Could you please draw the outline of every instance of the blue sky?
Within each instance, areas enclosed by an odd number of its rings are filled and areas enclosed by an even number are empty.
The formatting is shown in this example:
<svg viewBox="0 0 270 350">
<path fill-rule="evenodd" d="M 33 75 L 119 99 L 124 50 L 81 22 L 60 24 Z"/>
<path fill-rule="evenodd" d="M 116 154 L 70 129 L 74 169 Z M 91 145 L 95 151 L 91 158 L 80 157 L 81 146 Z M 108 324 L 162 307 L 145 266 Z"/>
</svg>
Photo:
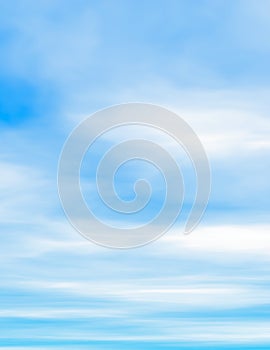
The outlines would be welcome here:
<svg viewBox="0 0 270 350">
<path fill-rule="evenodd" d="M 268 1 L 145 1 L 27 1 L 0 2 L 0 170 L 1 174 L 0 189 L 1 266 L 0 285 L 0 347 L 4 349 L 128 349 L 208 348 L 223 349 L 267 349 L 270 345 L 270 259 L 269 216 L 270 204 L 269 161 L 270 143 L 269 95 L 270 87 L 270 6 Z M 65 139 L 76 125 L 96 110 L 120 103 L 140 101 L 162 105 L 182 116 L 199 135 L 208 154 L 212 170 L 212 191 L 207 212 L 200 226 L 189 236 L 182 236 L 183 225 L 192 197 L 192 172 L 182 151 L 160 134 L 150 136 L 167 148 L 184 166 L 187 194 L 183 214 L 171 231 L 152 244 L 138 249 L 123 251 L 105 249 L 83 239 L 67 222 L 59 202 L 56 180 L 58 159 Z M 119 173 L 117 185 L 122 196 L 132 196 L 130 182 L 140 172 L 154 181 L 155 189 L 159 190 L 162 180 L 146 166 L 130 165 Z M 94 159 L 103 150 L 133 134 L 128 131 L 101 138 L 92 150 Z M 154 207 L 160 205 L 160 192 L 156 191 L 151 206 L 143 220 L 151 216 Z M 85 194 L 95 177 L 85 164 Z M 97 214 L 108 220 L 119 218 L 110 217 L 102 206 L 96 205 Z"/>
</svg>

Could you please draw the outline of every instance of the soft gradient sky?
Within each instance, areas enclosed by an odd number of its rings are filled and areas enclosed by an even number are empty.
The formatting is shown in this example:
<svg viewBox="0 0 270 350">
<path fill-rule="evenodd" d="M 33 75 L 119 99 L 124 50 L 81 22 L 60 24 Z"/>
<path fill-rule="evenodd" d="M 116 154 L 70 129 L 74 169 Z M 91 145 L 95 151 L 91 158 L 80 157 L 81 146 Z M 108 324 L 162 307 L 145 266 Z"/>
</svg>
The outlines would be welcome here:
<svg viewBox="0 0 270 350">
<path fill-rule="evenodd" d="M 270 2 L 266 0 L 138 1 L 32 1 L 0 1 L 0 197 L 1 259 L 0 292 L 0 348 L 5 349 L 186 349 L 269 349 L 270 345 L 270 137 L 270 39 Z M 189 236 L 182 236 L 184 216 L 172 230 L 155 243 L 138 249 L 123 251 L 101 248 L 83 239 L 67 222 L 58 199 L 56 180 L 58 158 L 65 140 L 75 125 L 96 110 L 115 104 L 134 101 L 153 103 L 164 106 L 182 116 L 199 135 L 208 153 L 212 169 L 212 192 L 207 212 L 200 226 Z M 131 196 L 129 181 L 142 170 L 159 187 L 161 181 L 148 167 L 133 166 L 119 174 L 118 188 L 122 196 Z M 122 132 L 102 138 L 93 151 L 95 156 L 118 140 L 133 133 Z M 151 134 L 185 164 L 184 156 L 167 137 Z M 85 166 L 85 191 L 93 182 L 93 175 Z M 188 164 L 185 169 L 187 184 L 192 183 L 192 175 Z M 97 204 L 97 213 L 109 220 L 113 219 Z M 190 188 L 184 208 L 188 209 L 192 192 Z M 154 203 L 161 204 L 158 193 Z"/>
</svg>

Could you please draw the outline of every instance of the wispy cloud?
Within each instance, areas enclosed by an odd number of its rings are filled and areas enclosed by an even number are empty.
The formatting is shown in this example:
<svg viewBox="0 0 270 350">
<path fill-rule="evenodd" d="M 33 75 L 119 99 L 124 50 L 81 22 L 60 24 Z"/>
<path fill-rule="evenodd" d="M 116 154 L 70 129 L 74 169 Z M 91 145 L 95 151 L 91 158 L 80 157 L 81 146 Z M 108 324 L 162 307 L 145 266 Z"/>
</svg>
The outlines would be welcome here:
<svg viewBox="0 0 270 350">
<path fill-rule="evenodd" d="M 0 14 L 0 143 L 0 195 L 1 263 L 0 294 L 0 342 L 2 349 L 58 349 L 62 348 L 125 349 L 212 348 L 269 347 L 269 272 L 270 268 L 269 183 L 269 108 L 270 46 L 269 5 L 268 1 L 202 2 L 147 2 L 139 4 L 131 1 L 93 2 L 34 1 L 2 3 Z M 147 102 L 165 106 L 182 116 L 199 135 L 208 153 L 212 169 L 212 192 L 206 216 L 197 230 L 187 237 L 181 234 L 182 217 L 174 228 L 159 240 L 148 246 L 128 251 L 115 251 L 99 247 L 85 240 L 69 225 L 59 203 L 56 180 L 58 158 L 65 139 L 76 124 L 93 112 L 108 105 L 132 101 Z M 159 143 L 171 153 L 181 165 L 188 185 L 184 216 L 192 199 L 193 172 L 183 151 L 166 135 L 141 128 L 126 128 L 103 135 L 88 155 L 96 165 L 104 151 L 116 143 L 130 137 L 147 138 Z M 133 193 L 133 180 L 139 174 L 148 177 L 157 190 L 154 204 L 159 205 L 162 181 L 146 166 L 135 164 L 122 170 L 116 182 L 120 195 L 130 198 Z M 95 184 L 94 169 L 87 167 L 87 156 L 82 173 L 85 192 L 91 195 Z M 104 214 L 97 200 L 93 204 L 93 197 L 88 197 L 100 215 Z"/>
</svg>

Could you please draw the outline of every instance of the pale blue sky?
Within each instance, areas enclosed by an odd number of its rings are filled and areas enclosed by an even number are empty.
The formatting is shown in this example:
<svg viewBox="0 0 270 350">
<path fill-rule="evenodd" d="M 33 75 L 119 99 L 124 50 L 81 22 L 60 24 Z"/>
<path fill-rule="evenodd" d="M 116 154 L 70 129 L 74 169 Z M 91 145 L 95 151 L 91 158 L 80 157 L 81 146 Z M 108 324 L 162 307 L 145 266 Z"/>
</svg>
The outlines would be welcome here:
<svg viewBox="0 0 270 350">
<path fill-rule="evenodd" d="M 0 2 L 0 171 L 1 175 L 0 190 L 1 265 L 0 286 L 0 347 L 4 349 L 67 349 L 136 349 L 201 348 L 226 349 L 268 349 L 270 345 L 269 237 L 270 185 L 269 181 L 270 85 L 270 5 L 268 1 L 132 1 L 26 1 Z M 98 247 L 82 238 L 67 222 L 58 199 L 56 180 L 58 158 L 65 140 L 76 124 L 97 110 L 115 104 L 134 101 L 154 103 L 166 107 L 182 116 L 199 135 L 207 151 L 212 169 L 212 191 L 208 209 L 201 224 L 191 236 L 182 236 L 183 223 L 192 199 L 192 170 L 186 162 L 182 151 L 172 144 L 167 145 L 178 160 L 183 160 L 188 191 L 183 214 L 176 226 L 159 241 L 139 249 L 124 251 L 116 251 Z M 158 190 L 163 181 L 146 166 L 122 168 L 117 185 L 123 197 L 132 195 L 130 182 L 141 172 L 150 178 Z M 102 138 L 92 151 L 92 157 L 98 161 L 98 154 L 122 138 L 123 134 Z M 153 198 L 152 206 L 142 219 L 149 218 L 162 200 L 158 191 Z M 85 166 L 85 186 L 93 184 L 94 174 Z M 114 219 L 98 204 L 97 213 L 105 219 Z M 166 144 L 167 140 L 156 134 L 155 139 Z"/>
</svg>

